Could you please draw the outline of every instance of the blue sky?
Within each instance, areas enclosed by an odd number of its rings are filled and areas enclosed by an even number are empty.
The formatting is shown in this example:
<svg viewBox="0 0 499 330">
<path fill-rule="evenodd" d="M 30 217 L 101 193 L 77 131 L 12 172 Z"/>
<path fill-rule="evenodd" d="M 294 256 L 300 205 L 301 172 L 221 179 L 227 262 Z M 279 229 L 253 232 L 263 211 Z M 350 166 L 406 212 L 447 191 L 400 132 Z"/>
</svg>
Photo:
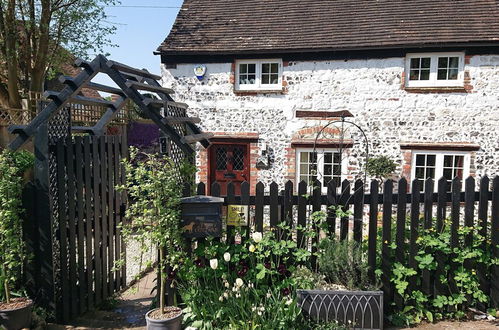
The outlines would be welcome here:
<svg viewBox="0 0 499 330">
<path fill-rule="evenodd" d="M 183 0 L 121 0 L 121 4 L 111 7 L 106 8 L 106 12 L 109 16 L 109 22 L 114 23 L 117 28 L 116 34 L 111 36 L 111 41 L 119 47 L 105 48 L 105 52 L 110 54 L 108 58 L 138 68 L 145 68 L 154 73 L 160 73 L 160 57 L 153 55 L 153 52 L 168 34 L 173 24 Z M 102 83 L 110 83 L 106 77 L 98 76 L 93 80 Z"/>
</svg>

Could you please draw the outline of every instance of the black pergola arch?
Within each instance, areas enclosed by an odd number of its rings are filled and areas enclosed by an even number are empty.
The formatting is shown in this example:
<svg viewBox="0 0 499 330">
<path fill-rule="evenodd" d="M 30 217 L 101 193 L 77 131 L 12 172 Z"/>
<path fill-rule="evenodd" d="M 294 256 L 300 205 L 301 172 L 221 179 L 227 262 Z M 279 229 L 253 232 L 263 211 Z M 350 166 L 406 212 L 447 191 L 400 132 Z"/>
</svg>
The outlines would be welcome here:
<svg viewBox="0 0 499 330">
<path fill-rule="evenodd" d="M 74 65 L 83 69 L 76 77 L 62 76 L 58 78 L 66 87 L 60 92 L 48 91 L 43 94 L 49 101 L 28 125 L 14 125 L 9 128 L 9 132 L 18 136 L 9 144 L 9 149 L 16 150 L 33 137 L 37 129 L 70 103 L 103 106 L 107 109 L 98 122 L 92 127 L 78 126 L 69 126 L 70 131 L 88 133 L 92 135 L 103 135 L 106 127 L 129 100 L 133 101 L 159 128 L 186 156 L 194 154 L 194 149 L 191 144 L 199 142 L 206 148 L 210 143 L 211 133 L 203 133 L 196 124 L 200 122 L 199 118 L 186 116 L 185 111 L 188 106 L 184 103 L 175 102 L 171 96 L 174 91 L 163 87 L 157 82 L 162 78 L 144 69 L 137 69 L 115 61 L 109 60 L 104 55 L 98 55 L 95 59 L 89 62 L 78 58 Z M 83 88 L 114 94 L 118 96 L 115 101 L 91 98 L 78 95 Z M 91 81 L 98 73 L 107 74 L 119 88 L 98 84 Z M 144 91 L 156 93 L 160 99 L 153 99 L 141 93 Z M 185 125 L 186 130 L 179 130 L 177 125 Z M 179 110 L 183 110 L 184 115 L 178 116 Z"/>
</svg>

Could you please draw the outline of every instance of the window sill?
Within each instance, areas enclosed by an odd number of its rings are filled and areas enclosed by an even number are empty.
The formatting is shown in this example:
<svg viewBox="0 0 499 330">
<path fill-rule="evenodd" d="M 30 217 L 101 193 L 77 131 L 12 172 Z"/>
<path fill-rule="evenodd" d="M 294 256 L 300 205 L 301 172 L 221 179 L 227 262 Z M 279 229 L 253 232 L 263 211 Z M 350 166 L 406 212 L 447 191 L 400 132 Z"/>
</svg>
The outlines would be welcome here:
<svg viewBox="0 0 499 330">
<path fill-rule="evenodd" d="M 408 92 L 413 93 L 466 93 L 469 91 L 463 86 L 451 86 L 447 87 L 404 87 L 403 89 Z"/>
<path fill-rule="evenodd" d="M 282 94 L 284 93 L 284 89 L 276 89 L 274 90 L 234 90 L 234 94 L 243 96 L 248 95 L 268 94 Z"/>
</svg>

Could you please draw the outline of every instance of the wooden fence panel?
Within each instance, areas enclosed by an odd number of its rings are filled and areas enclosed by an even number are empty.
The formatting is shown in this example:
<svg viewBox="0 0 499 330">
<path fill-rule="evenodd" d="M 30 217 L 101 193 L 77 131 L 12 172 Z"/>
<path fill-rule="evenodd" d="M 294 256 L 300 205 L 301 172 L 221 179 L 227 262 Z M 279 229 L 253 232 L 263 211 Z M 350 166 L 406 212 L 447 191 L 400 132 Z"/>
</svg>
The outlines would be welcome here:
<svg viewBox="0 0 499 330">
<path fill-rule="evenodd" d="M 361 180 L 357 180 L 354 185 L 354 214 L 353 239 L 359 243 L 362 241 L 363 215 L 364 197 L 364 184 Z"/>
<path fill-rule="evenodd" d="M 63 141 L 59 142 L 56 147 L 57 176 L 58 200 L 58 208 L 59 236 L 58 234 L 60 253 L 60 272 L 61 292 L 59 298 L 58 306 L 56 310 L 59 318 L 65 321 L 70 319 L 71 308 L 69 275 L 68 254 L 68 240 L 67 236 L 68 232 L 67 215 L 67 194 L 65 164 L 65 146 Z"/>
<path fill-rule="evenodd" d="M 102 136 L 103 137 L 99 137 L 99 144 L 100 160 L 101 164 L 100 168 L 101 174 L 101 180 L 100 184 L 101 194 L 101 216 L 100 220 L 102 237 L 101 246 L 102 268 L 102 295 L 103 299 L 107 299 L 109 296 L 107 276 L 108 272 L 108 225 L 107 227 L 108 219 L 108 208 L 107 175 L 107 171 L 106 167 L 107 163 L 106 144 L 106 137 Z"/>
<path fill-rule="evenodd" d="M 306 196 L 307 192 L 307 185 L 305 181 L 301 181 L 298 186 L 298 200 L 297 221 L 298 227 L 305 228 L 307 224 L 307 217 L 306 212 L 307 204 L 307 200 Z M 307 241 L 302 229 L 297 230 L 297 240 L 299 248 L 303 248 L 307 246 Z"/>
<path fill-rule="evenodd" d="M 492 220 L 491 242 L 492 258 L 499 258 L 499 176 L 496 176 L 493 181 L 492 209 Z M 499 265 L 493 265 L 491 268 L 491 277 L 490 281 L 491 287 L 490 293 L 491 299 L 491 304 L 493 308 L 499 308 Z"/>
<path fill-rule="evenodd" d="M 279 199 L 278 185 L 275 181 L 270 184 L 270 227 L 271 229 L 276 228 L 277 225 L 279 221 L 279 203 L 278 199 Z"/>
<path fill-rule="evenodd" d="M 255 230 L 258 232 L 262 232 L 263 234 L 263 229 L 264 207 L 264 184 L 260 181 L 256 186 L 255 210 Z"/>
<path fill-rule="evenodd" d="M 447 193 L 448 181 L 444 178 L 442 178 L 438 181 L 437 204 L 436 229 L 437 233 L 441 233 L 444 229 L 444 225 L 446 213 L 447 197 Z M 448 261 L 448 256 L 443 253 L 442 251 L 438 251 L 435 256 L 437 263 L 437 267 L 435 271 L 435 296 L 442 295 L 447 295 L 449 290 L 447 284 L 442 279 L 445 273 L 445 265 Z"/>
<path fill-rule="evenodd" d="M 392 261 L 390 244 L 391 244 L 392 205 L 393 191 L 393 180 L 386 180 L 383 189 L 383 223 L 382 232 L 381 265 L 382 274 L 381 279 L 383 285 L 384 299 L 386 310 L 388 310 L 389 302 L 393 301 L 393 286 L 390 280 L 391 278 L 391 273 Z"/>
<path fill-rule="evenodd" d="M 349 181 L 345 179 L 342 183 L 341 192 L 340 203 L 342 207 L 343 212 L 347 212 L 349 210 L 350 194 L 350 190 L 351 190 Z M 349 216 L 345 216 L 340 218 L 340 239 L 343 240 L 347 239 L 348 235 L 349 227 Z"/>
<path fill-rule="evenodd" d="M 327 186 L 327 206 L 328 208 L 327 213 L 327 217 L 328 229 L 331 236 L 335 237 L 336 235 L 336 210 L 335 208 L 337 204 L 336 189 L 336 184 L 335 180 L 330 180 Z"/>
<path fill-rule="evenodd" d="M 75 214 L 75 180 L 74 157 L 74 151 L 71 136 L 66 141 L 65 149 L 66 155 L 65 163 L 67 179 L 67 197 L 68 217 L 67 221 L 68 227 L 68 238 L 69 242 L 68 246 L 69 252 L 69 276 L 71 295 L 72 299 L 71 300 L 71 318 L 72 318 L 78 315 L 78 297 L 77 279 L 76 246 L 77 237 L 76 236 L 76 226 L 77 226 Z"/>
<path fill-rule="evenodd" d="M 368 240 L 368 264 L 370 268 L 369 272 L 371 280 L 374 282 L 375 280 L 376 258 L 376 249 L 377 233 L 378 211 L 378 203 L 379 183 L 377 180 L 373 180 L 370 185 L 371 199 L 369 209 L 369 217 Z"/>
<path fill-rule="evenodd" d="M 227 204 L 232 205 L 230 204 L 235 204 L 235 187 L 233 183 L 229 182 L 227 185 Z M 235 228 L 236 227 L 227 225 L 227 240 L 230 244 L 234 244 L 235 240 Z"/>
<path fill-rule="evenodd" d="M 481 226 L 479 231 L 482 237 L 485 239 L 480 247 L 485 251 L 487 250 L 487 244 L 486 240 L 490 237 L 487 230 L 487 226 L 488 206 L 489 202 L 488 200 L 490 179 L 485 175 L 480 181 L 479 203 L 478 208 L 478 226 Z M 483 292 L 487 294 L 490 292 L 490 284 L 488 276 L 488 269 L 484 263 L 479 263 L 477 266 L 477 275 L 479 279 L 480 283 L 480 287 Z"/>
<path fill-rule="evenodd" d="M 83 140 L 84 166 L 84 178 L 85 200 L 85 253 L 86 259 L 85 263 L 86 269 L 86 282 L 87 310 L 94 308 L 94 290 L 93 286 L 94 282 L 94 266 L 93 257 L 94 253 L 93 246 L 94 233 L 93 229 L 92 198 L 93 191 L 92 190 L 92 167 L 90 136 L 85 136 Z"/>
<path fill-rule="evenodd" d="M 250 207 L 250 186 L 248 182 L 244 181 L 241 185 L 241 205 L 244 205 L 248 206 L 248 213 L 249 213 Z M 245 231 L 241 238 L 241 243 L 242 243 L 250 237 L 251 220 L 249 219 L 248 218 L 248 223 Z M 249 214 L 248 215 L 249 218 Z"/>
<path fill-rule="evenodd" d="M 79 299 L 78 314 L 81 314 L 85 312 L 87 307 L 86 294 L 87 287 L 85 273 L 85 244 L 84 240 L 85 236 L 85 225 L 84 202 L 83 161 L 83 149 L 81 137 L 75 137 L 74 145 L 76 177 L 75 183 L 76 185 L 76 207 L 77 217 L 76 221 L 77 235 L 78 283 L 78 293 Z"/>
<path fill-rule="evenodd" d="M 427 231 L 431 229 L 433 224 L 433 200 L 434 184 L 433 179 L 429 178 L 425 181 L 424 190 L 424 230 Z M 430 270 L 424 269 L 422 272 L 422 292 L 429 296 L 433 295 L 433 287 L 432 274 Z"/>
</svg>

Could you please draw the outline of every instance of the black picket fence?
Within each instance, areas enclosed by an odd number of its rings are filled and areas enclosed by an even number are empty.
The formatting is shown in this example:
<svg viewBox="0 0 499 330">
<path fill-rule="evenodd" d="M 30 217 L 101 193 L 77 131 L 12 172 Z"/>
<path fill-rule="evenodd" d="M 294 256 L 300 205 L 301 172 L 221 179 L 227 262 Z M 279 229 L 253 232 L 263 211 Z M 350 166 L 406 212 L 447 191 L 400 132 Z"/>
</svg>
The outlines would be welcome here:
<svg viewBox="0 0 499 330">
<path fill-rule="evenodd" d="M 393 284 L 390 280 L 392 263 L 399 262 L 411 268 L 418 269 L 416 258 L 418 251 L 417 239 L 423 230 L 434 228 L 438 232 L 442 231 L 446 219 L 450 219 L 451 247 L 459 247 L 458 232 L 459 226 L 480 226 L 480 235 L 487 238 L 485 249 L 489 249 L 495 258 L 499 258 L 499 175 L 492 180 L 487 177 L 481 178 L 478 191 L 474 177 L 467 178 L 463 184 L 459 178 L 449 182 L 443 178 L 438 181 L 436 189 L 434 180 L 428 178 L 426 181 L 414 180 L 409 188 L 406 178 L 399 179 L 394 190 L 394 181 L 388 180 L 381 185 L 376 179 L 371 181 L 368 192 L 364 183 L 360 179 L 351 184 L 348 180 L 344 180 L 340 187 L 336 187 L 334 181 L 328 182 L 326 195 L 319 189 L 300 181 L 296 194 L 294 184 L 289 180 L 285 185 L 285 189 L 280 191 L 277 183 L 271 183 L 267 194 L 264 184 L 260 182 L 255 187 L 255 195 L 250 195 L 250 186 L 248 182 L 243 182 L 240 189 L 241 193 L 236 196 L 234 184 L 228 183 L 224 205 L 248 205 L 251 215 L 247 235 L 239 238 L 242 242 L 247 238 L 250 231 L 278 230 L 278 224 L 283 220 L 292 228 L 306 225 L 311 212 L 323 210 L 327 212 L 327 222 L 329 231 L 341 239 L 352 239 L 358 242 L 367 239 L 370 275 L 374 281 L 377 258 L 381 259 L 381 283 L 386 307 L 396 300 Z M 480 287 L 491 299 L 491 307 L 499 307 L 499 266 L 492 266 L 488 268 L 480 267 L 479 272 Z M 443 273 L 444 264 L 440 263 L 434 272 L 422 271 L 420 287 L 412 287 L 430 296 L 444 294 L 438 275 Z M 314 244 L 309 244 L 300 230 L 296 230 L 292 236 L 301 247 L 311 246 L 312 251 L 316 249 Z M 235 242 L 235 227 L 227 226 L 227 241 Z M 342 211 L 350 211 L 351 215 L 337 219 L 335 208 L 329 206 L 341 207 Z M 211 196 L 220 197 L 220 185 L 215 182 L 210 188 Z M 200 182 L 195 188 L 196 195 L 206 195 L 206 185 Z M 190 186 L 185 186 L 184 195 L 190 194 L 192 190 Z M 472 239 L 469 235 L 463 244 L 471 246 Z M 394 253 L 390 246 L 393 241 L 396 246 Z M 322 187 L 318 181 L 315 187 Z M 385 243 L 379 245 L 379 238 Z M 310 263 L 315 264 L 316 260 L 312 259 Z M 382 234 L 378 235 L 380 229 Z"/>
</svg>

